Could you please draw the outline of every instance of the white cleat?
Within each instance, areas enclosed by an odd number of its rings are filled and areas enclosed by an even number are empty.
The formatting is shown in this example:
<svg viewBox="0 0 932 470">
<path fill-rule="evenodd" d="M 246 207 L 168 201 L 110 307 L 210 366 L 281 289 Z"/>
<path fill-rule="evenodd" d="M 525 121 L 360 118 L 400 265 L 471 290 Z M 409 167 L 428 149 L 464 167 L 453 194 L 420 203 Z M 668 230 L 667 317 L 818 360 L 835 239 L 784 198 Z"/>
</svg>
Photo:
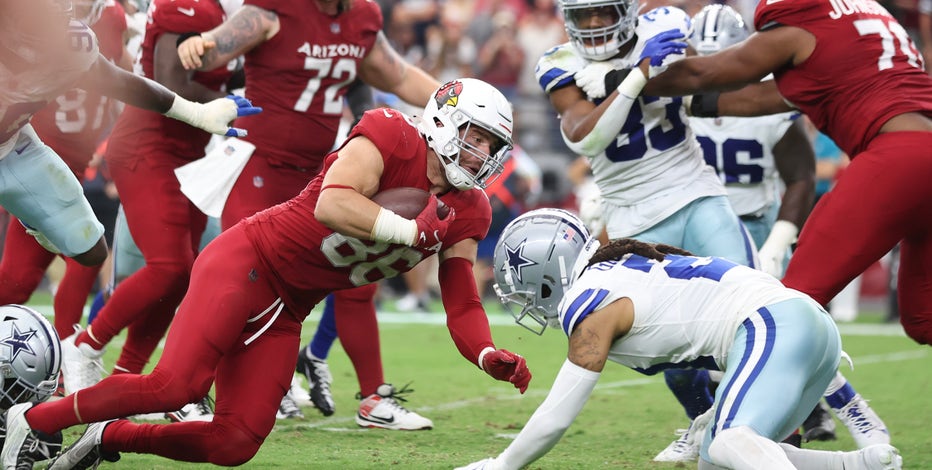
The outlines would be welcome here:
<svg viewBox="0 0 932 470">
<path fill-rule="evenodd" d="M 406 386 L 397 392 L 391 384 L 381 384 L 375 394 L 370 395 L 361 401 L 356 417 L 356 423 L 363 427 L 375 427 L 393 430 L 421 430 L 432 429 L 433 425 L 431 420 L 424 417 L 403 407 L 398 400 L 405 401 L 400 395 L 409 391 Z"/>
<path fill-rule="evenodd" d="M 884 423 L 863 398 L 857 393 L 846 405 L 839 409 L 831 408 L 840 421 L 847 427 L 859 449 L 878 444 L 890 444 L 890 435 Z"/>
<path fill-rule="evenodd" d="M 290 389 L 289 392 L 284 395 L 280 403 L 280 405 L 276 414 L 276 419 L 293 419 L 304 418 L 303 413 L 293 397 Z"/>
<path fill-rule="evenodd" d="M 71 394 L 94 385 L 101 381 L 105 371 L 102 361 L 104 350 L 96 350 L 86 343 L 75 345 L 75 340 L 82 329 L 79 325 L 74 325 L 75 333 L 61 341 L 62 359 L 61 367 L 63 378 L 63 384 L 66 394 Z"/>
<path fill-rule="evenodd" d="M 655 462 L 694 462 L 698 460 L 699 456 L 699 452 L 703 437 L 710 423 L 714 413 L 714 408 L 711 408 L 695 418 L 690 424 L 689 428 L 685 430 L 676 430 L 677 434 L 681 434 L 679 438 L 670 444 L 653 459 Z"/>
<path fill-rule="evenodd" d="M 115 462 L 120 459 L 119 453 L 105 453 L 102 449 L 102 439 L 104 428 L 115 420 L 110 420 L 90 424 L 85 431 L 76 441 L 57 456 L 51 460 L 48 466 L 48 470 L 82 470 L 90 468 L 96 469 L 102 461 Z"/>
<path fill-rule="evenodd" d="M 212 421 L 214 416 L 213 407 L 213 400 L 208 396 L 198 401 L 187 404 L 179 410 L 174 412 L 165 413 L 164 417 L 174 422 L 191 422 L 198 421 L 205 422 Z"/>
</svg>

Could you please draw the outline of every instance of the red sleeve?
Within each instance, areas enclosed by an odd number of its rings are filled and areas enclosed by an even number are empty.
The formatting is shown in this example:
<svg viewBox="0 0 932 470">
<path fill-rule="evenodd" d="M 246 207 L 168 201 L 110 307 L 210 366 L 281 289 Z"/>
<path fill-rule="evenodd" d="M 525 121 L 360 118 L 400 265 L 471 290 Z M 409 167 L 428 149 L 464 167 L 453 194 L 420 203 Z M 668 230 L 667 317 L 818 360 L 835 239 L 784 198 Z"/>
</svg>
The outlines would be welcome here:
<svg viewBox="0 0 932 470">
<path fill-rule="evenodd" d="M 478 361 L 479 353 L 488 346 L 494 348 L 487 316 L 483 308 L 476 286 L 472 268 L 472 263 L 463 258 L 455 257 L 446 260 L 440 264 L 438 281 L 441 287 L 441 296 L 447 317 L 447 326 L 453 340 L 461 355 L 479 368 Z"/>
<path fill-rule="evenodd" d="M 466 191 L 451 191 L 440 197 L 443 202 L 456 210 L 456 218 L 444 238 L 444 249 L 466 239 L 474 239 L 479 241 L 485 238 L 491 224 L 492 210 L 488 197 L 485 192 L 479 189 L 473 189 Z"/>
<path fill-rule="evenodd" d="M 406 117 L 401 112 L 386 108 L 378 108 L 365 112 L 359 122 L 350 132 L 346 141 L 360 135 L 367 137 L 380 151 L 384 160 L 391 158 L 410 158 L 415 156 L 416 152 L 411 151 L 405 147 L 420 143 L 420 139 L 413 139 L 407 133 L 416 132 L 416 128 L 406 121 Z"/>
<path fill-rule="evenodd" d="M 212 29 L 216 24 L 214 15 L 207 11 L 205 6 L 197 0 L 173 0 L 169 2 L 160 2 L 152 13 L 152 21 L 169 33 L 201 32 Z"/>
</svg>

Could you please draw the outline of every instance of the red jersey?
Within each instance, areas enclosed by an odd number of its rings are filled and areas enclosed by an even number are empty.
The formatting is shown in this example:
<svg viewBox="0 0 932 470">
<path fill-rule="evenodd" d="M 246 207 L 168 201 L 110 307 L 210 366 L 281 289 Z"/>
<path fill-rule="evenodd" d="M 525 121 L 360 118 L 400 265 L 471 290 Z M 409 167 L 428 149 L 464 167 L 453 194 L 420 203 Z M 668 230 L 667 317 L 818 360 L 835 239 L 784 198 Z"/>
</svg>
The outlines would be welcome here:
<svg viewBox="0 0 932 470">
<path fill-rule="evenodd" d="M 117 115 L 114 102 L 97 92 L 74 88 L 57 97 L 54 101 L 33 116 L 31 123 L 43 142 L 55 150 L 79 178 L 83 178 L 83 173 L 91 159 L 97 146 L 111 127 Z M 127 28 L 124 10 L 118 3 L 112 0 L 102 12 L 100 18 L 91 28 L 97 36 L 99 51 L 107 59 L 115 62 L 121 59 L 124 50 L 123 35 Z"/>
<path fill-rule="evenodd" d="M 885 122 L 897 115 L 914 111 L 932 115 L 932 79 L 924 70 L 921 56 L 901 25 L 874 0 L 765 0 L 758 4 L 755 15 L 755 28 L 762 30 L 779 25 L 799 27 L 813 34 L 817 42 L 812 55 L 804 62 L 796 66 L 787 66 L 775 72 L 776 83 L 781 94 L 806 114 L 822 132 L 828 135 L 851 157 L 864 150 Z"/>
<path fill-rule="evenodd" d="M 269 273 L 277 280 L 284 301 L 296 308 L 311 307 L 334 290 L 363 285 L 408 271 L 434 251 L 400 245 L 359 240 L 336 233 L 316 220 L 314 212 L 324 176 L 338 155 L 334 151 L 326 157 L 323 169 L 297 197 L 261 212 L 243 221 L 248 236 L 259 253 Z M 378 191 L 399 187 L 412 187 L 427 190 L 431 184 L 426 175 L 428 153 L 426 143 L 408 117 L 397 111 L 381 108 L 366 112 L 357 126 L 353 128 L 347 140 L 361 135 L 370 139 L 382 153 L 384 168 Z M 439 198 L 455 210 L 457 214 L 437 252 L 468 238 L 479 240 L 485 237 L 491 221 L 491 210 L 488 198 L 482 190 L 473 189 L 466 191 L 452 190 Z"/>
<path fill-rule="evenodd" d="M 333 148 L 344 106 L 343 99 L 348 87 L 357 77 L 360 63 L 369 54 L 382 27 L 382 15 L 377 3 L 367 0 L 353 0 L 350 10 L 333 17 L 321 13 L 313 0 L 246 0 L 245 4 L 276 12 L 280 26 L 280 32 L 245 55 L 246 97 L 265 110 L 261 114 L 238 119 L 234 125 L 249 130 L 246 140 L 256 145 L 258 154 L 274 161 L 317 172 L 320 168 L 324 157 Z"/>
<path fill-rule="evenodd" d="M 167 149 L 174 155 L 183 160 L 191 161 L 204 156 L 204 149 L 211 137 L 209 133 L 155 112 L 128 106 L 121 115 L 111 135 L 106 155 L 107 160 L 134 159 L 144 155 L 147 159 L 151 149 Z M 218 0 L 154 0 L 149 7 L 145 37 L 137 60 L 143 76 L 154 80 L 154 64 L 155 46 L 164 33 L 206 32 L 224 22 L 225 16 Z M 194 73 L 193 80 L 212 90 L 220 90 L 232 74 L 226 65 L 213 70 Z"/>
</svg>

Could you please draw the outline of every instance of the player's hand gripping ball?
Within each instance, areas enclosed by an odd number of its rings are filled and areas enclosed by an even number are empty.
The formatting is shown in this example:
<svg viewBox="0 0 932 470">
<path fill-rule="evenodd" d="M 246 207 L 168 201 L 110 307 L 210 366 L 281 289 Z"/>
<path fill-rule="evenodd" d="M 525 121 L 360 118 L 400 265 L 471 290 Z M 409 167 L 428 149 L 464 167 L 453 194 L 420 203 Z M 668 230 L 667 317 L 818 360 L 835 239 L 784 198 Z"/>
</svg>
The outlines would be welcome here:
<svg viewBox="0 0 932 470">
<path fill-rule="evenodd" d="M 400 216 L 413 221 L 420 214 L 430 201 L 431 195 L 429 192 L 418 188 L 406 187 L 401 187 L 389 189 L 378 193 L 371 199 L 381 206 L 392 211 Z M 450 207 L 446 206 L 442 201 L 437 200 L 437 217 L 444 220 L 450 212 Z"/>
</svg>

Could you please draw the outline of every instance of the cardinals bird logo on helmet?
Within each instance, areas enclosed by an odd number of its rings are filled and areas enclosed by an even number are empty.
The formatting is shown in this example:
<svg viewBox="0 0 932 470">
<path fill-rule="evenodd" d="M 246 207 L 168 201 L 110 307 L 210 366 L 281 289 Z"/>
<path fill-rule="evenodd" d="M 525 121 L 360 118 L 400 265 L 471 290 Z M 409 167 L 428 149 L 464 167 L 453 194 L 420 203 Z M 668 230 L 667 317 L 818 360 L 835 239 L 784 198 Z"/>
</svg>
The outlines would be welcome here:
<svg viewBox="0 0 932 470">
<path fill-rule="evenodd" d="M 463 90 L 463 83 L 457 80 L 455 80 L 442 85 L 436 93 L 435 99 L 438 109 L 444 106 L 457 106 L 459 99 L 459 97 Z"/>
</svg>

